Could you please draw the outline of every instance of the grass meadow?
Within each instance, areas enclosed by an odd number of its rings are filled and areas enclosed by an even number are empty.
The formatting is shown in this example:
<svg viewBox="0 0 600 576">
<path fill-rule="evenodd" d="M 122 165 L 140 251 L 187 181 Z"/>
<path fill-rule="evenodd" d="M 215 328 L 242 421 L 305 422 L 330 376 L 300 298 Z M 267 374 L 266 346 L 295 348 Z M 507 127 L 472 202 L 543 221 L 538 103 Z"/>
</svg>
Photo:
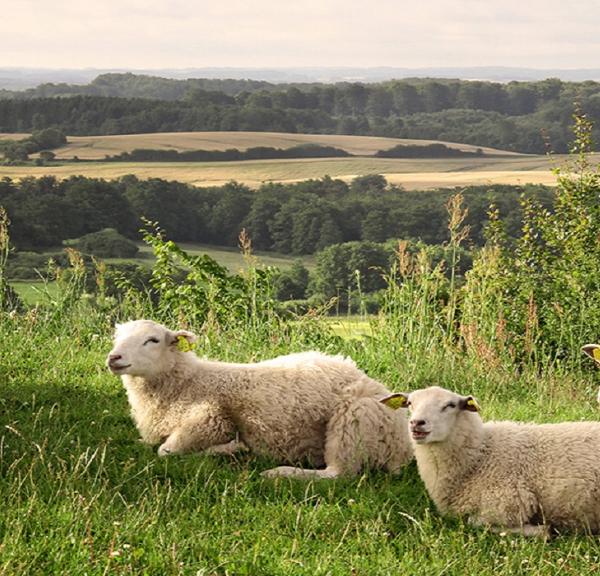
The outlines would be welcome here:
<svg viewBox="0 0 600 576">
<path fill-rule="evenodd" d="M 104 368 L 112 324 L 124 311 L 79 309 L 66 317 L 51 311 L 43 317 L 31 312 L 21 317 L 3 317 L 0 323 L 1 362 L 0 367 L 0 498 L 5 507 L 0 517 L 0 574 L 319 574 L 595 574 L 600 567 L 600 540 L 587 535 L 562 535 L 548 541 L 492 533 L 467 526 L 461 519 L 441 517 L 432 505 L 412 462 L 399 476 L 369 471 L 357 478 L 314 482 L 263 479 L 259 473 L 275 463 L 248 455 L 235 458 L 197 455 L 158 459 L 154 448 L 139 443 L 120 381 Z M 243 330 L 201 327 L 198 353 L 226 360 L 251 361 L 290 351 L 314 348 L 351 355 L 363 369 L 395 390 L 409 390 L 434 383 L 478 395 L 485 418 L 510 418 L 547 422 L 569 419 L 597 419 L 596 388 L 598 383 L 593 371 L 552 366 L 518 372 L 507 365 L 491 370 L 483 359 L 432 347 L 405 349 L 394 341 L 395 324 L 381 316 L 371 320 L 370 336 L 358 338 L 350 329 L 341 337 L 330 331 L 328 322 L 317 320 Z"/>
</svg>

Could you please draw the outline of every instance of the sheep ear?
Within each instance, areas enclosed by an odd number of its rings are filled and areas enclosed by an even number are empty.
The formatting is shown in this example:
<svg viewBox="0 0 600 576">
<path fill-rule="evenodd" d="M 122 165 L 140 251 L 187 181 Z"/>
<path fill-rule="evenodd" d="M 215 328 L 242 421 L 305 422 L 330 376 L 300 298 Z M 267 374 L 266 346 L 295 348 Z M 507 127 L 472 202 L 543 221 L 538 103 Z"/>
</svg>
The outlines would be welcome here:
<svg viewBox="0 0 600 576">
<path fill-rule="evenodd" d="M 587 344 L 582 347 L 582 352 L 583 352 L 594 360 L 598 364 L 600 364 L 600 346 L 597 344 Z"/>
<path fill-rule="evenodd" d="M 175 346 L 181 351 L 185 352 L 191 349 L 193 344 L 197 341 L 197 337 L 194 333 L 184 330 L 178 330 L 180 331 L 170 332 L 169 335 L 169 342 L 171 346 Z"/>
<path fill-rule="evenodd" d="M 462 398 L 459 404 L 461 409 L 466 410 L 472 412 L 479 412 L 480 408 L 476 400 L 472 396 L 468 396 Z"/>
<path fill-rule="evenodd" d="M 406 408 L 408 405 L 408 395 L 404 393 L 393 393 L 381 399 L 380 398 L 380 402 L 391 408 L 395 410 L 399 408 Z"/>
</svg>

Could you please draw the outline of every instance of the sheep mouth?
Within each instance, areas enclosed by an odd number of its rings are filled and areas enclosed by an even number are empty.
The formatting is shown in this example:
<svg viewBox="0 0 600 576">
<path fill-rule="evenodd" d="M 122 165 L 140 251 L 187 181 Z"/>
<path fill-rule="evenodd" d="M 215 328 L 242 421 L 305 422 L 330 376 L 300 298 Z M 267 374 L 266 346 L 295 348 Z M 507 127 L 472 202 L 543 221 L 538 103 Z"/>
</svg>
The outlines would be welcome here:
<svg viewBox="0 0 600 576">
<path fill-rule="evenodd" d="M 430 433 L 429 431 L 416 430 L 412 430 L 411 432 L 412 438 L 416 441 L 420 441 L 425 440 Z"/>
<path fill-rule="evenodd" d="M 132 366 L 130 365 L 132 364 L 128 364 L 124 365 L 109 365 L 109 369 L 114 373 L 120 372 Z"/>
</svg>

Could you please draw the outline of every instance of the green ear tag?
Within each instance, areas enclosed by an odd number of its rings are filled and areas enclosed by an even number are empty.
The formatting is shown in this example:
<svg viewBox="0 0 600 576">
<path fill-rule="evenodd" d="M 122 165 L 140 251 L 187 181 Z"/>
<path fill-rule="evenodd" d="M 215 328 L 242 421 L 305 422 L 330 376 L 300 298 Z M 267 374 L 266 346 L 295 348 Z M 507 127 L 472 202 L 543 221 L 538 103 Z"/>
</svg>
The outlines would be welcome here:
<svg viewBox="0 0 600 576">
<path fill-rule="evenodd" d="M 183 336 L 179 336 L 178 339 L 177 348 L 179 351 L 186 352 L 191 350 L 191 345 L 187 339 Z"/>
<path fill-rule="evenodd" d="M 592 352 L 593 359 L 596 361 L 600 362 L 600 348 L 594 348 Z"/>
<path fill-rule="evenodd" d="M 403 407 L 406 405 L 407 401 L 405 397 L 401 395 L 394 395 L 386 398 L 382 400 L 385 405 L 395 410 Z"/>
</svg>

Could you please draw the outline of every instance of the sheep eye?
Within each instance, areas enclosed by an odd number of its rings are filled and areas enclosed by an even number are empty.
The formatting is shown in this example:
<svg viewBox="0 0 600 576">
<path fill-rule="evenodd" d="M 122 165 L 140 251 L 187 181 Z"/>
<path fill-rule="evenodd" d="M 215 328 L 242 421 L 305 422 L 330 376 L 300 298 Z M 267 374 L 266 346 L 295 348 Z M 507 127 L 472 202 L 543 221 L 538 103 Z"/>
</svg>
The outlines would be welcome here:
<svg viewBox="0 0 600 576">
<path fill-rule="evenodd" d="M 442 411 L 446 410 L 448 408 L 454 408 L 456 407 L 456 403 L 454 402 L 449 402 L 449 403 L 445 405 L 442 409 Z"/>
<path fill-rule="evenodd" d="M 159 341 L 158 339 L 154 337 L 150 337 L 144 342 L 144 346 L 150 342 L 155 343 L 159 343 Z"/>
</svg>

